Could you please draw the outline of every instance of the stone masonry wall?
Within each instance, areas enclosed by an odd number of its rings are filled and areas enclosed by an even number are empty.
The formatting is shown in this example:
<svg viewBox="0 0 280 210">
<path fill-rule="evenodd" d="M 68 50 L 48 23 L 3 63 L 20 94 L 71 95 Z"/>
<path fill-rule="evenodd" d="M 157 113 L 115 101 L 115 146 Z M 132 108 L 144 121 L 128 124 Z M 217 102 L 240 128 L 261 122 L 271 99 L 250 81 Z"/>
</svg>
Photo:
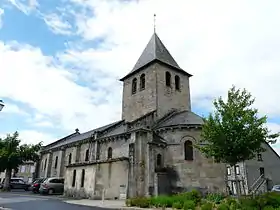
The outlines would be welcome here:
<svg viewBox="0 0 280 210">
<path fill-rule="evenodd" d="M 128 178 L 128 161 L 119 161 L 117 162 L 107 163 L 103 163 L 92 165 L 75 167 L 67 168 L 66 173 L 65 183 L 64 190 L 66 195 L 69 196 L 81 198 L 85 198 L 98 199 L 102 198 L 102 193 L 105 188 L 105 199 L 118 199 L 123 188 L 127 188 Z M 85 178 L 84 187 L 81 187 L 81 177 L 83 168 L 85 171 Z M 75 187 L 72 186 L 73 176 L 73 171 L 76 170 L 76 178 Z"/>
<path fill-rule="evenodd" d="M 218 190 L 225 190 L 226 186 L 225 182 L 226 174 L 226 169 L 225 164 L 220 164 L 214 163 L 213 159 L 209 159 L 205 158 L 201 152 L 194 148 L 194 161 L 186 161 L 184 158 L 184 143 L 186 140 L 190 140 L 194 143 L 197 143 L 200 137 L 200 130 L 192 129 L 175 129 L 173 130 L 166 130 L 161 132 L 160 135 L 168 142 L 168 146 L 165 155 L 165 164 L 173 169 L 174 171 L 170 179 L 172 179 L 172 186 L 179 187 L 184 189 L 191 188 L 201 188 L 212 191 Z"/>
<path fill-rule="evenodd" d="M 129 122 L 134 120 L 152 111 L 156 110 L 156 74 L 156 65 L 151 65 L 146 69 L 137 74 L 134 75 L 123 82 L 123 90 L 122 113 L 122 119 L 124 119 Z M 144 73 L 145 75 L 145 81 L 146 81 L 144 90 L 140 90 L 140 76 Z M 137 90 L 135 94 L 132 94 L 132 80 L 137 77 Z"/>
</svg>

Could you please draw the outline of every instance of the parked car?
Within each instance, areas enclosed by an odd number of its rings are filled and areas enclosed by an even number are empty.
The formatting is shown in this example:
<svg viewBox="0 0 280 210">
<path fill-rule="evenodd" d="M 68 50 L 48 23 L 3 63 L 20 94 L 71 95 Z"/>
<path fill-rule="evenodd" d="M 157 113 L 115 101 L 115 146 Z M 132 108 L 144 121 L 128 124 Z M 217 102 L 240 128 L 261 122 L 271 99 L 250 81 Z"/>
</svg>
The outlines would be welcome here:
<svg viewBox="0 0 280 210">
<path fill-rule="evenodd" d="M 12 177 L 10 180 L 10 188 L 13 189 L 25 189 L 23 190 L 28 191 L 30 185 L 23 180 L 22 178 Z M 6 179 L 3 179 L 0 187 L 3 188 L 3 187 L 5 180 Z"/>
<path fill-rule="evenodd" d="M 54 177 L 50 178 L 46 178 L 42 184 L 41 185 L 39 189 L 40 194 L 50 194 L 50 195 L 55 193 L 56 194 L 63 194 L 64 190 L 64 178 Z"/>
<path fill-rule="evenodd" d="M 39 193 L 39 189 L 41 185 L 46 179 L 47 178 L 40 178 L 36 179 L 31 183 L 30 190 L 34 193 Z"/>
<path fill-rule="evenodd" d="M 274 185 L 271 191 L 273 192 L 277 192 L 280 193 L 280 185 Z"/>
</svg>

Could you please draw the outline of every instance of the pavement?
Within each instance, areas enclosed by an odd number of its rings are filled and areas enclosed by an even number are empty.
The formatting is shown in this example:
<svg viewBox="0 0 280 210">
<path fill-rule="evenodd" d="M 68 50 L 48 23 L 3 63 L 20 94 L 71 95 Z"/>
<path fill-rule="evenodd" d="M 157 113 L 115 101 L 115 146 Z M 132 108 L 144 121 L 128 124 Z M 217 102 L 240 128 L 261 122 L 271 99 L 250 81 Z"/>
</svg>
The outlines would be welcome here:
<svg viewBox="0 0 280 210">
<path fill-rule="evenodd" d="M 47 196 L 35 194 L 31 192 L 17 191 L 16 192 L 12 191 L 13 192 L 0 192 L 0 210 L 50 210 L 54 209 L 63 210 L 94 210 L 119 209 L 116 204 L 110 205 L 107 201 L 106 205 L 92 205 L 95 204 L 99 204 L 96 202 L 89 202 L 92 200 L 72 200 L 66 199 L 60 196 Z"/>
</svg>

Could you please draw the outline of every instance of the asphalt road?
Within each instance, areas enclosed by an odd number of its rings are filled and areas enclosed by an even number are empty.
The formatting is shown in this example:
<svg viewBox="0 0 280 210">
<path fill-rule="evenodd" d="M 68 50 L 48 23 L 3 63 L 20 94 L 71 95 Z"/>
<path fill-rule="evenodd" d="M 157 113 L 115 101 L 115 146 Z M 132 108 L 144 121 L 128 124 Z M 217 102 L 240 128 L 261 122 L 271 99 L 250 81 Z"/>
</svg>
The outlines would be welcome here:
<svg viewBox="0 0 280 210">
<path fill-rule="evenodd" d="M 46 196 L 30 193 L 32 192 L 17 191 L 15 192 L 10 192 L 8 193 L 0 192 L 0 207 L 8 208 L 14 210 L 104 210 L 104 208 L 92 207 L 82 206 L 78 205 L 70 204 L 63 202 L 63 199 L 57 196 Z"/>
</svg>

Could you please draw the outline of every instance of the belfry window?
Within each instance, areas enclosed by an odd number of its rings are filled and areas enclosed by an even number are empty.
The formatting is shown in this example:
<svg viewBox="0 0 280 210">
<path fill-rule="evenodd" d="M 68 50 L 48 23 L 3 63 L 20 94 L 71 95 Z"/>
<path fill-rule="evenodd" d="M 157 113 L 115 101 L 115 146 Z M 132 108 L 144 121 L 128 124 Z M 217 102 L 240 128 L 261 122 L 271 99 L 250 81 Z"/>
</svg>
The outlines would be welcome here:
<svg viewBox="0 0 280 210">
<path fill-rule="evenodd" d="M 112 148 L 110 146 L 108 149 L 108 159 L 111 159 L 112 157 Z"/>
<path fill-rule="evenodd" d="M 166 86 L 169 87 L 171 86 L 171 74 L 168 72 L 165 73 Z"/>
<path fill-rule="evenodd" d="M 85 155 L 85 161 L 89 161 L 89 149 L 87 149 Z"/>
<path fill-rule="evenodd" d="M 140 77 L 140 90 L 146 89 L 145 88 L 145 74 L 142 74 Z"/>
<path fill-rule="evenodd" d="M 191 141 L 189 140 L 187 140 L 184 144 L 184 150 L 185 156 L 185 160 L 193 160 L 193 146 Z"/>
<path fill-rule="evenodd" d="M 137 90 L 137 80 L 135 77 L 132 81 L 132 94 L 135 94 Z"/>
<path fill-rule="evenodd" d="M 180 90 L 180 78 L 177 74 L 175 77 L 175 88 L 176 90 Z"/>
</svg>

